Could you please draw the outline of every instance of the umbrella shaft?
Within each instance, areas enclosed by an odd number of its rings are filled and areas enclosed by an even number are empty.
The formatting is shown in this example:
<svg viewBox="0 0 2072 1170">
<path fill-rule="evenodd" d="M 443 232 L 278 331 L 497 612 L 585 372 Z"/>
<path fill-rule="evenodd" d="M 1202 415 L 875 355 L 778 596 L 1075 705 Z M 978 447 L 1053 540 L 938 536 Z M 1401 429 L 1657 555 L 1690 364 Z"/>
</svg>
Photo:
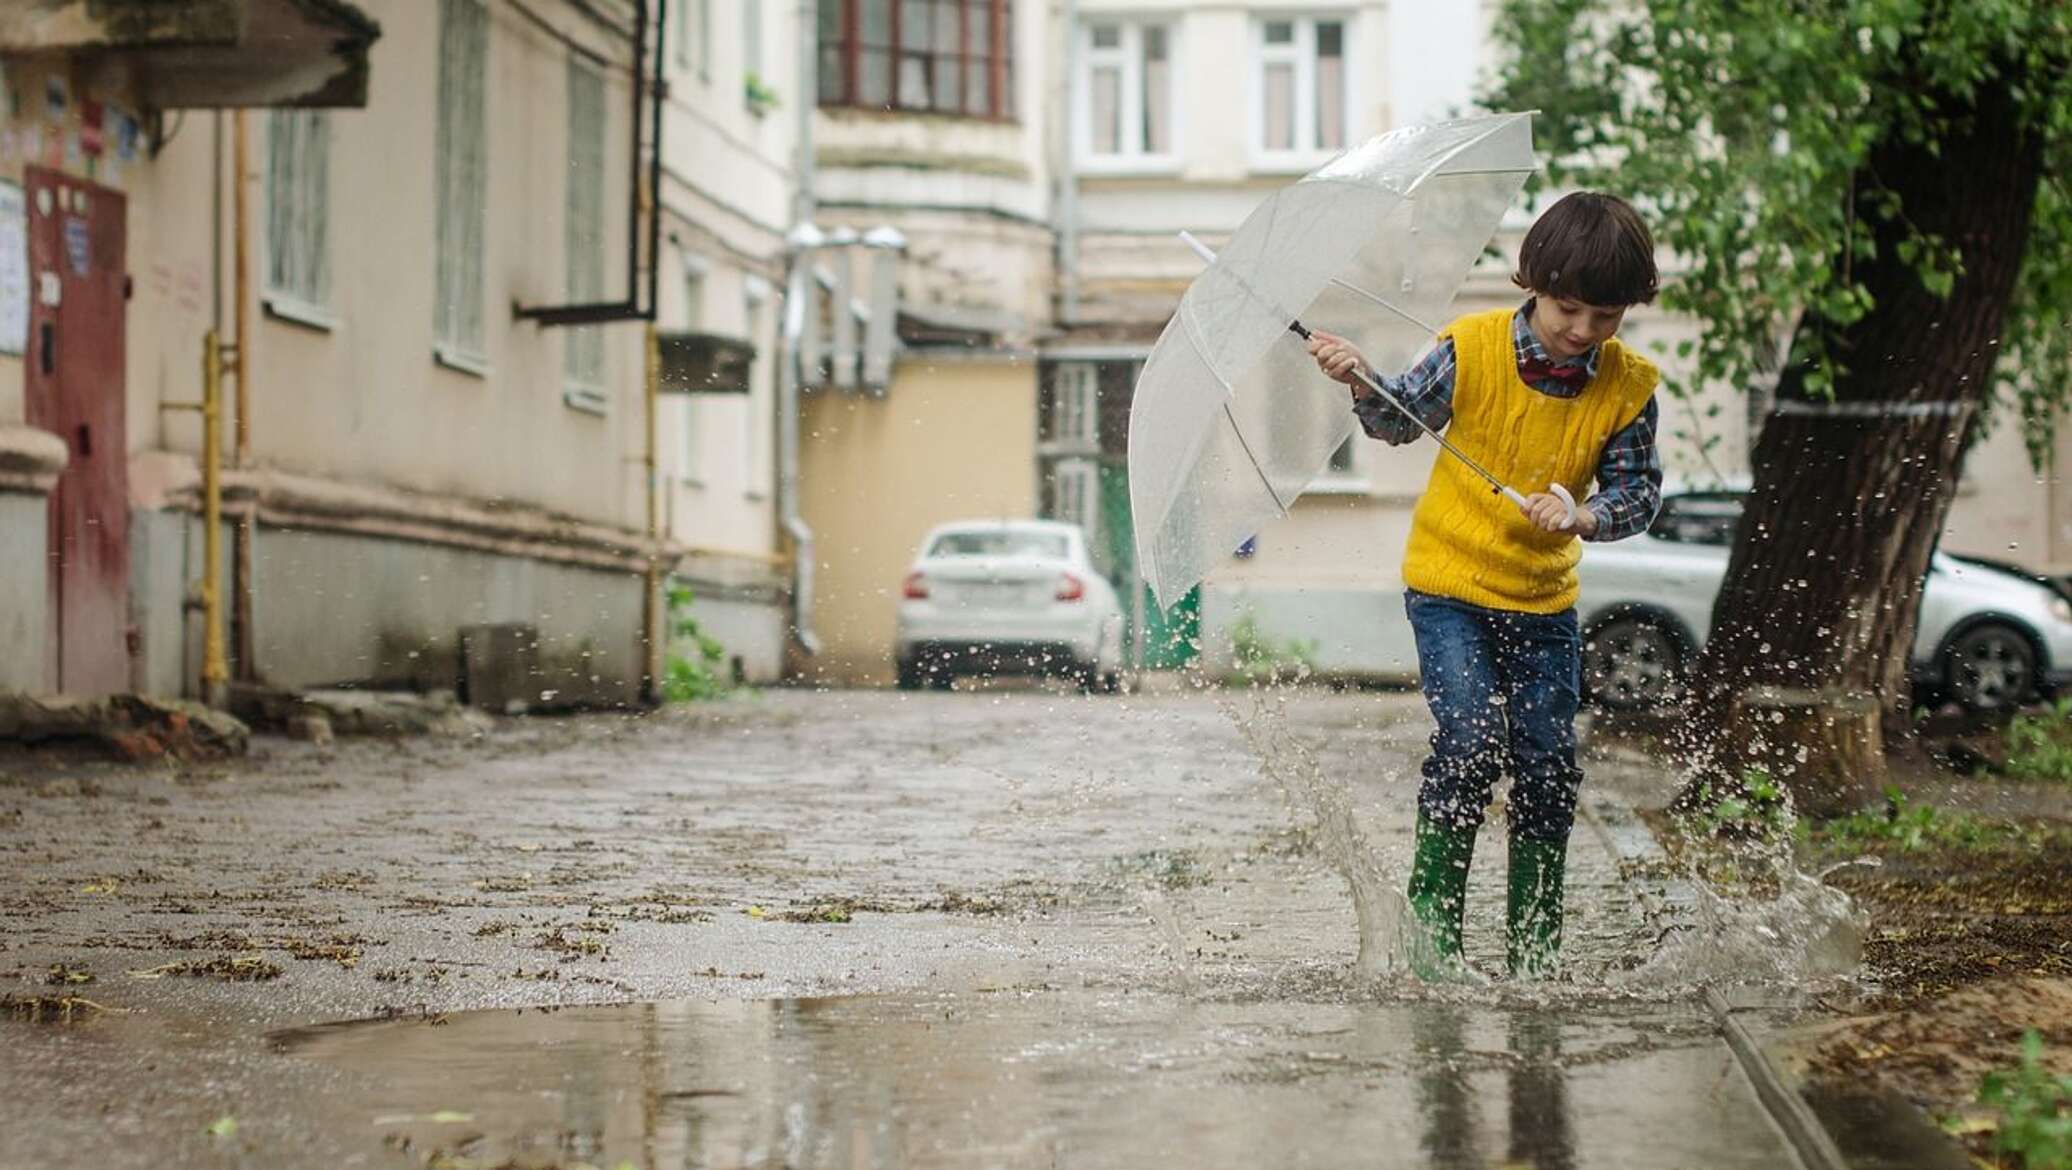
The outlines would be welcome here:
<svg viewBox="0 0 2072 1170">
<path fill-rule="evenodd" d="M 1508 489 L 1500 480 L 1463 452 L 1440 433 L 1427 424 L 1399 399 L 1385 389 L 1366 370 L 1357 370 L 1359 377 L 1371 390 L 1438 443 L 1444 450 L 1459 460 L 1498 492 L 1504 492 Z M 1296 321 L 1290 328 L 1306 338 L 1309 332 Z"/>
</svg>

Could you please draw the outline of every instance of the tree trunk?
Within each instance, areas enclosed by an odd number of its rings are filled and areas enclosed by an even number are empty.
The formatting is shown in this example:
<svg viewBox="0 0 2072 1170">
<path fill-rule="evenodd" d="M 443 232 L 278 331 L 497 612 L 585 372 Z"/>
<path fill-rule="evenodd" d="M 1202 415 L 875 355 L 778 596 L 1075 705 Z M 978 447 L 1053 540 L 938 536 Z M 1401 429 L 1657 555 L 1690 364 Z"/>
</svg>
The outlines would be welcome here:
<svg viewBox="0 0 2072 1170">
<path fill-rule="evenodd" d="M 1789 787 L 1801 811 L 1823 816 L 1860 806 L 1880 794 L 1886 781 L 1883 722 L 1906 713 L 1909 657 L 1922 586 L 1998 356 L 1997 343 L 2025 248 L 2041 167 L 2041 137 L 2025 128 L 2004 85 L 1978 94 L 1967 129 L 1945 139 L 1939 156 L 1895 138 L 1874 151 L 1857 183 L 1859 193 L 1883 187 L 1900 195 L 1905 220 L 1956 247 L 1962 267 L 1947 299 L 1931 294 L 1898 255 L 1903 229 L 1888 223 L 1876 230 L 1877 258 L 1858 267 L 1874 308 L 1860 320 L 1842 328 L 1808 313 L 1778 388 L 1778 404 L 1752 452 L 1753 486 L 1687 702 L 1684 725 L 1695 776 L 1682 801 L 1699 802 L 1699 782 L 1737 781 L 1749 768 L 1762 768 Z M 1839 362 L 1832 403 L 1808 397 L 1800 341 L 1826 335 Z"/>
</svg>

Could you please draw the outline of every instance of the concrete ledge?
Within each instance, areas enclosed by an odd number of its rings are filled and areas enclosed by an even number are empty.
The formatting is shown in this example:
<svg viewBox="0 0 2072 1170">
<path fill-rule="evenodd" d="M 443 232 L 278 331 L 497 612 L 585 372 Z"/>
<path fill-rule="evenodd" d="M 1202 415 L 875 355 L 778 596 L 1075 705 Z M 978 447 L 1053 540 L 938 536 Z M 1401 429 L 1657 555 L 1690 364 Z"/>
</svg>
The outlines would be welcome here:
<svg viewBox="0 0 2072 1170">
<path fill-rule="evenodd" d="M 764 605 L 780 605 L 788 599 L 790 591 L 789 561 L 782 557 L 741 551 L 695 548 L 681 552 L 670 569 L 671 574 L 689 585 L 700 600 L 726 601 Z"/>
<path fill-rule="evenodd" d="M 225 472 L 223 488 L 225 513 L 236 517 L 251 513 L 260 523 L 274 527 L 338 532 L 459 548 L 540 561 L 627 572 L 643 572 L 651 555 L 670 558 L 675 550 L 632 530 L 583 520 L 530 505 L 424 493 L 377 484 L 347 482 L 265 468 Z M 192 458 L 171 453 L 153 452 L 132 459 L 136 505 L 197 513 L 201 506 L 200 478 Z"/>
<path fill-rule="evenodd" d="M 417 693 L 346 690 L 293 691 L 239 686 L 231 688 L 231 707 L 255 726 L 282 731 L 296 738 L 327 742 L 335 735 L 390 737 L 425 735 L 463 739 L 488 733 L 495 725 L 484 713 L 462 706 L 450 692 Z"/>
<path fill-rule="evenodd" d="M 189 701 L 128 694 L 89 698 L 0 692 L 0 740 L 29 744 L 74 742 L 93 744 L 127 760 L 141 760 L 169 756 L 185 759 L 213 759 L 246 754 L 249 737 L 247 726 L 230 715 Z"/>
<path fill-rule="evenodd" d="M 0 425 L 0 492 L 46 495 L 54 488 L 57 479 L 69 461 L 69 449 L 60 437 L 38 428 L 21 425 Z"/>
</svg>

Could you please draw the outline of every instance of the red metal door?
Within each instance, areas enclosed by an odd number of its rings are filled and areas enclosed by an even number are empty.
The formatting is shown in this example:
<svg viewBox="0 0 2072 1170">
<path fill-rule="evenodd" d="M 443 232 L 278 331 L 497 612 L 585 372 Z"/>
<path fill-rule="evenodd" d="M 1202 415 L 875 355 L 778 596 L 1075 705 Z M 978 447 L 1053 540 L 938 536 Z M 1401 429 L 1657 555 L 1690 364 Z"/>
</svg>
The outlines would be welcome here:
<svg viewBox="0 0 2072 1170">
<path fill-rule="evenodd" d="M 29 167 L 25 174 L 31 287 L 30 336 L 25 365 L 26 422 L 65 439 L 71 458 L 49 500 L 49 575 L 57 648 L 57 688 L 70 693 L 101 694 L 129 689 L 128 536 L 125 405 L 125 200 L 121 194 L 46 169 Z"/>
</svg>

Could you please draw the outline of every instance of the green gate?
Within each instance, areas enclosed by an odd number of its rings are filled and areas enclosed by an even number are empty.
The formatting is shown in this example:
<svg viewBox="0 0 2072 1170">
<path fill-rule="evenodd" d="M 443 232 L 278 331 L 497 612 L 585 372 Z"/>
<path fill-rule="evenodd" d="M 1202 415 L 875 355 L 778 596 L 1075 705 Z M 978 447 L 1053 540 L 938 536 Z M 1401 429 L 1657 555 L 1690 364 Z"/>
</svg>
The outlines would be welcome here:
<svg viewBox="0 0 2072 1170">
<path fill-rule="evenodd" d="M 1123 599 L 1133 647 L 1137 609 L 1128 602 L 1135 568 L 1135 549 L 1127 471 L 1121 463 L 1104 461 L 1099 470 L 1099 523 L 1107 561 L 1118 596 Z M 1200 654 L 1200 625 L 1201 591 L 1198 585 L 1169 610 L 1161 613 L 1146 587 L 1141 608 L 1145 621 L 1144 665 L 1149 669 L 1177 669 L 1190 663 Z"/>
</svg>

